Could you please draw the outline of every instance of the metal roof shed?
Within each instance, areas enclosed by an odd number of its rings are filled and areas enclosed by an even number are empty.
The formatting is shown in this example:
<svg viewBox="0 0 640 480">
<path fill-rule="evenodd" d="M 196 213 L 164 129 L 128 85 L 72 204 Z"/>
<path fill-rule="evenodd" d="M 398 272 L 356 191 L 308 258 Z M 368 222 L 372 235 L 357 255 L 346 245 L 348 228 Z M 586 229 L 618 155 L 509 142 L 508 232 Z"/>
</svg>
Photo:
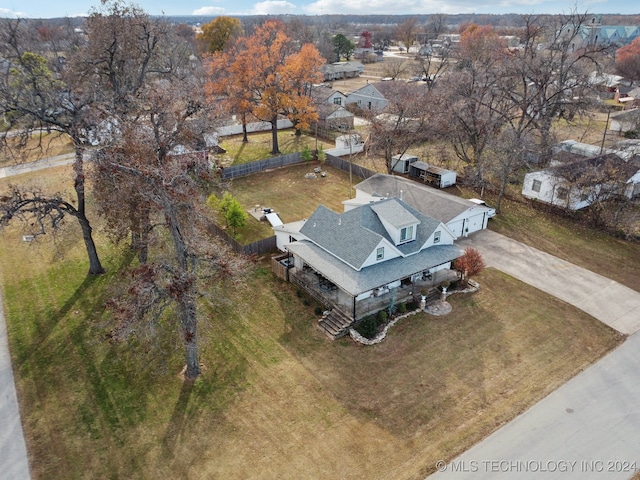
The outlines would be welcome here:
<svg viewBox="0 0 640 480">
<path fill-rule="evenodd" d="M 454 185 L 456 182 L 456 172 L 454 171 L 431 165 L 421 161 L 418 161 L 411 164 L 409 175 L 415 177 L 422 179 L 424 182 L 440 188 L 445 188 Z"/>
</svg>

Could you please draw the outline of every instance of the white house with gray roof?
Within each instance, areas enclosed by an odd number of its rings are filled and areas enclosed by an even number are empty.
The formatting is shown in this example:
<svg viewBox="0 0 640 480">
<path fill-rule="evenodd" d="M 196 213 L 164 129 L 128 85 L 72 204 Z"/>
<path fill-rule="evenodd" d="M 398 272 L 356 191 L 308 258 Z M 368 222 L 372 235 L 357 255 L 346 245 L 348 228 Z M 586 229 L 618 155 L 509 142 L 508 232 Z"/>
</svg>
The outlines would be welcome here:
<svg viewBox="0 0 640 480">
<path fill-rule="evenodd" d="M 371 300 L 387 296 L 383 304 L 387 306 L 392 295 L 406 296 L 413 294 L 412 287 L 422 282 L 432 286 L 440 276 L 438 272 L 449 271 L 452 261 L 462 255 L 463 251 L 452 244 L 456 237 L 445 224 L 420 212 L 398 198 L 390 198 L 369 204 L 365 204 L 342 213 L 337 213 L 320 205 L 309 218 L 301 222 L 274 227 L 280 249 L 289 253 L 293 260 L 287 263 L 292 266 L 289 273 L 290 279 L 300 285 L 325 304 L 338 309 L 347 317 L 356 320 L 380 308 L 382 304 Z"/>
<path fill-rule="evenodd" d="M 443 223 L 457 237 L 465 237 L 470 234 L 487 228 L 488 221 L 493 209 L 489 207 L 476 204 L 470 201 L 400 176 L 383 174 L 376 174 L 355 186 L 356 198 L 342 202 L 346 211 L 364 204 L 380 201 L 386 198 L 399 198 L 416 210 Z"/>
</svg>

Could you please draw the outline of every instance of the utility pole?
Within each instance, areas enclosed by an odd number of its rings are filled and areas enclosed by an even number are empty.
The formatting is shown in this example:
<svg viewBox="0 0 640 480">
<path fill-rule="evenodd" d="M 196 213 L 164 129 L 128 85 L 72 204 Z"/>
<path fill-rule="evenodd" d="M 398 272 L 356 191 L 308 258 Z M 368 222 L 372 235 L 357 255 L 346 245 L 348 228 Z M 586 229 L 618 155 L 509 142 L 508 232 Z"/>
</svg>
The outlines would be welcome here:
<svg viewBox="0 0 640 480">
<path fill-rule="evenodd" d="M 600 155 L 602 155 L 604 150 L 604 147 L 609 120 L 610 116 L 611 108 L 610 106 L 607 110 L 607 116 L 604 129 L 603 134 L 600 151 Z"/>
</svg>

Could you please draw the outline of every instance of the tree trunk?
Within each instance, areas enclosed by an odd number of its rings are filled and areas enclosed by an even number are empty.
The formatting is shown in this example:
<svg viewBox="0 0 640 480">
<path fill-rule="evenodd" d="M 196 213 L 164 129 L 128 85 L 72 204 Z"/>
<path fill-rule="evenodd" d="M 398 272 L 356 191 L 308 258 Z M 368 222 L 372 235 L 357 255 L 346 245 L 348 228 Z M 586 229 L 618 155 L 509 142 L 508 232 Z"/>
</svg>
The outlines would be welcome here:
<svg viewBox="0 0 640 480">
<path fill-rule="evenodd" d="M 186 369 L 185 375 L 187 379 L 195 379 L 201 372 L 198 359 L 197 332 L 197 319 L 196 308 L 192 293 L 190 288 L 188 293 L 185 293 L 180 302 L 180 312 L 182 333 L 185 347 Z"/>
<path fill-rule="evenodd" d="M 272 149 L 271 153 L 275 155 L 280 154 L 278 142 L 278 133 L 277 120 L 277 116 L 278 115 L 274 116 L 270 122 L 272 127 L 271 129 L 272 135 Z"/>
<path fill-rule="evenodd" d="M 241 116 L 242 120 L 242 129 L 243 133 L 242 142 L 244 143 L 248 143 L 247 121 L 246 118 L 246 112 L 243 112 Z"/>
<path fill-rule="evenodd" d="M 165 198 L 163 202 L 165 216 L 173 242 L 177 261 L 180 286 L 180 292 L 176 295 L 179 306 L 179 318 L 185 347 L 186 369 L 186 378 L 194 379 L 201 373 L 198 360 L 197 333 L 197 311 L 194 296 L 194 283 L 189 279 L 190 273 L 187 247 L 179 224 L 176 210 L 170 199 Z"/>
<path fill-rule="evenodd" d="M 137 253 L 139 263 L 142 265 L 147 263 L 148 259 L 148 247 L 150 228 L 150 211 L 148 207 L 141 207 L 137 215 L 132 215 L 131 221 L 133 227 L 131 231 L 131 249 Z"/>
<path fill-rule="evenodd" d="M 85 178 L 83 168 L 83 157 L 84 149 L 76 147 L 75 154 L 74 171 L 75 175 L 74 188 L 76 192 L 78 202 L 76 215 L 82 231 L 83 238 L 87 252 L 90 266 L 89 271 L 89 275 L 96 275 L 104 273 L 104 269 L 100 261 L 94 241 L 92 237 L 92 228 L 86 215 L 85 204 Z"/>
</svg>

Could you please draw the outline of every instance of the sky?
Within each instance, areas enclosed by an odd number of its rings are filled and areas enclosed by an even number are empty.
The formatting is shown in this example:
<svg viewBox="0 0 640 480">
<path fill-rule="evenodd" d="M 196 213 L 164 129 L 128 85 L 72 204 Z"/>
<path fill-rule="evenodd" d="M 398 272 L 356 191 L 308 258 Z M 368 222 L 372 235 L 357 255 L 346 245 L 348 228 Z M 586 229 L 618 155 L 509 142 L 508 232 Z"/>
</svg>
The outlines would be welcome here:
<svg viewBox="0 0 640 480">
<path fill-rule="evenodd" d="M 568 14 L 575 8 L 579 13 L 626 14 L 640 16 L 640 2 L 632 0 L 454 0 L 275 0 L 139 0 L 133 2 L 152 15 L 205 15 L 209 16 L 227 15 L 231 16 L 281 14 L 306 15 L 339 14 L 431 14 L 435 13 L 454 14 L 474 13 L 481 14 Z M 100 6 L 100 0 L 61 0 L 57 1 L 45 0 L 0 0 L 0 17 L 46 18 L 80 16 L 88 14 L 92 7 Z"/>
</svg>

